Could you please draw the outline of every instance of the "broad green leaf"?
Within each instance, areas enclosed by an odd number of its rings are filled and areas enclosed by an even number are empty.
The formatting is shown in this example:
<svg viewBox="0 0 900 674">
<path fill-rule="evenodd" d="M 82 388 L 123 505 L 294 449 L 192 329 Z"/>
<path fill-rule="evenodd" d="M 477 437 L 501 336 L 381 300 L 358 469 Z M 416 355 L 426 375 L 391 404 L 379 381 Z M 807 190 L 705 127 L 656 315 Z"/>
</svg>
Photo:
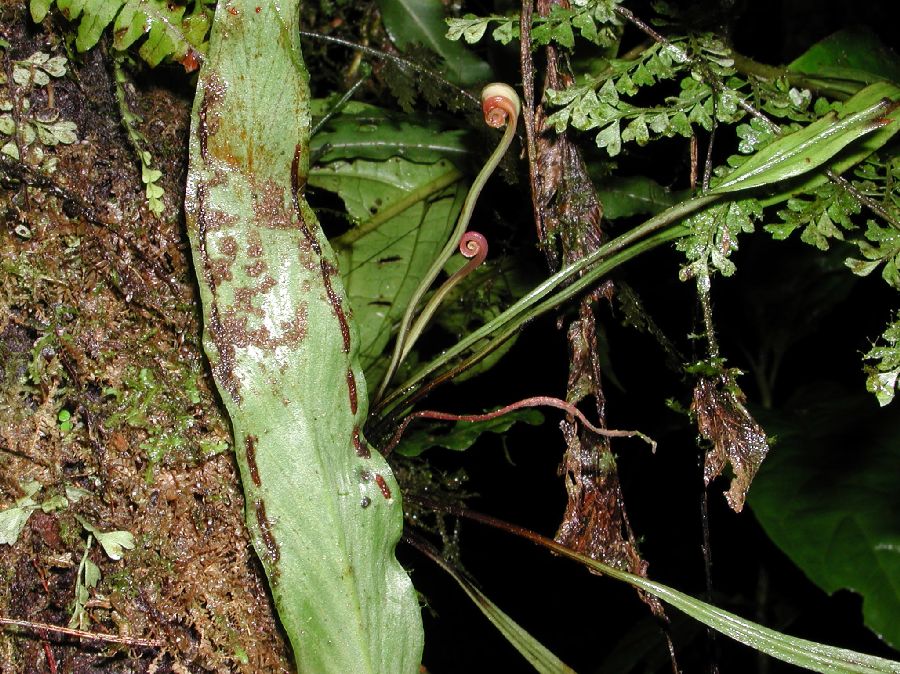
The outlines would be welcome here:
<svg viewBox="0 0 900 674">
<path fill-rule="evenodd" d="M 407 304 L 424 274 L 446 243 L 458 216 L 466 192 L 459 171 L 447 160 L 429 164 L 419 164 L 393 157 L 385 161 L 334 162 L 311 170 L 308 184 L 338 193 L 346 205 L 348 213 L 358 224 L 348 235 L 335 240 L 339 265 L 360 334 L 359 345 L 360 362 L 365 372 L 367 381 L 380 381 L 387 364 L 382 356 L 393 329 L 403 315 Z M 390 214 L 397 204 L 408 206 L 381 222 L 374 220 L 382 212 Z M 368 227 L 375 221 L 378 227 Z"/>
<path fill-rule="evenodd" d="M 868 28 L 854 27 L 837 32 L 817 43 L 788 65 L 788 70 L 807 75 L 822 86 L 853 94 L 865 85 L 884 78 L 900 84 L 900 59 L 895 52 L 882 43 Z"/>
<path fill-rule="evenodd" d="M 500 434 L 505 433 L 517 422 L 524 422 L 530 425 L 540 425 L 544 419 L 543 415 L 536 409 L 524 409 L 510 412 L 494 419 L 477 422 L 458 421 L 453 423 L 449 430 L 437 431 L 442 427 L 446 428 L 446 424 L 434 425 L 406 433 L 395 451 L 403 456 L 416 456 L 433 447 L 441 447 L 457 451 L 463 451 L 469 449 L 482 433 L 489 432 Z"/>
<path fill-rule="evenodd" d="M 609 179 L 598 183 L 598 196 L 603 206 L 604 218 L 613 219 L 645 214 L 656 214 L 673 205 L 677 200 L 676 195 L 661 185 L 649 178 L 640 176 Z"/>
<path fill-rule="evenodd" d="M 330 162 L 340 159 L 362 159 L 382 161 L 392 157 L 399 157 L 412 162 L 433 163 L 445 157 L 459 164 L 471 150 L 464 142 L 465 131 L 457 130 L 446 130 L 430 119 L 419 120 L 409 116 L 390 113 L 374 106 L 358 103 L 350 103 L 342 112 L 327 123 L 324 128 L 311 139 L 311 152 L 318 162 Z M 322 115 L 328 111 L 324 101 L 320 100 L 314 115 L 320 110 Z"/>
<path fill-rule="evenodd" d="M 657 598 L 726 636 L 779 660 L 825 674 L 900 674 L 900 662 L 885 659 L 798 638 L 783 634 L 697 599 L 661 583 L 614 568 L 572 550 L 556 542 L 528 532 L 520 531 L 521 535 L 561 555 L 577 561 L 599 573 L 629 584 Z"/>
<path fill-rule="evenodd" d="M 361 434 L 369 401 L 358 357 L 359 339 L 334 255 L 302 193 L 308 170 L 309 99 L 308 76 L 300 54 L 299 3 L 259 3 L 237 0 L 215 14 L 208 54 L 201 69 L 193 111 L 185 211 L 203 307 L 205 348 L 217 386 L 232 423 L 245 496 L 247 528 L 267 576 L 278 615 L 291 642 L 298 671 L 319 673 L 376 672 L 401 674 L 418 671 L 423 638 L 417 595 L 393 552 L 402 530 L 401 494 L 390 467 Z"/>
<path fill-rule="evenodd" d="M 897 106 L 885 97 L 874 98 L 873 93 L 884 92 L 884 86 L 877 84 L 866 88 L 847 102 L 844 109 L 844 116 L 840 118 L 833 112 L 800 130 L 782 137 L 763 148 L 710 190 L 710 194 L 723 194 L 777 183 L 807 172 L 827 162 L 856 139 L 880 129 L 894 133 L 900 126 L 900 117 Z M 869 104 L 860 109 L 862 101 Z M 896 96 L 900 91 L 893 87 Z"/>
<path fill-rule="evenodd" d="M 842 393 L 817 387 L 794 396 L 794 401 L 784 413 L 761 414 L 765 427 L 778 438 L 750 493 L 750 506 L 770 538 L 818 585 L 828 593 L 847 588 L 862 595 L 864 620 L 869 628 L 895 647 L 900 646 L 900 525 L 898 518 L 897 479 L 900 462 L 900 412 L 893 408 L 881 409 L 867 396 L 848 397 Z"/>
<path fill-rule="evenodd" d="M 446 38 L 445 5 L 439 0 L 379 0 L 378 3 L 384 25 L 394 44 L 401 50 L 418 43 L 426 47 L 441 57 L 445 61 L 442 70 L 450 81 L 463 86 L 468 86 L 485 82 L 491 77 L 491 70 L 486 62 L 476 57 L 459 42 L 451 41 Z"/>
</svg>

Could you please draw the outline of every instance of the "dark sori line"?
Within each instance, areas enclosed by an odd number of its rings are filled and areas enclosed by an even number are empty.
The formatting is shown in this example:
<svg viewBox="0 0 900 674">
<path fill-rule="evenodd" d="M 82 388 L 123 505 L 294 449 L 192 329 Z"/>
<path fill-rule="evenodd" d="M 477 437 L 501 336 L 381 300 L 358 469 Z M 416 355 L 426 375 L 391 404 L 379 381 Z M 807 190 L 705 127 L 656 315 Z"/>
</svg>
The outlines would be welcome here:
<svg viewBox="0 0 900 674">
<path fill-rule="evenodd" d="M 271 530 L 271 525 L 266 515 L 264 502 L 260 499 L 256 499 L 254 503 L 257 521 L 260 531 L 261 536 L 266 547 L 270 561 L 274 564 L 278 562 L 280 558 L 280 551 Z"/>
<path fill-rule="evenodd" d="M 385 480 L 381 475 L 376 473 L 375 476 L 375 480 L 383 496 L 387 500 L 391 500 L 391 491 Z"/>
<path fill-rule="evenodd" d="M 198 135 L 201 156 L 204 161 L 207 161 L 208 155 L 208 135 L 209 131 L 208 122 L 208 112 L 209 98 L 204 94 L 198 113 L 199 122 Z"/>
<path fill-rule="evenodd" d="M 213 298 L 210 308 L 209 330 L 218 353 L 218 363 L 212 363 L 213 369 L 235 403 L 240 404 L 242 400 L 238 385 L 233 376 L 234 360 L 233 346 L 223 336 L 224 330 L 218 308 L 218 301 L 217 288 L 214 281 L 207 246 L 207 229 L 209 216 L 206 205 L 208 194 L 206 183 L 200 183 L 197 189 L 197 223 L 198 231 L 197 235 L 202 263 L 202 271 L 205 282 Z"/>
<path fill-rule="evenodd" d="M 249 434 L 245 436 L 245 441 L 246 459 L 250 475 L 253 482 L 257 487 L 261 486 L 261 481 L 259 476 L 258 469 L 256 462 L 256 448 L 257 436 Z"/>
<path fill-rule="evenodd" d="M 309 229 L 301 211 L 300 202 L 299 166 L 302 148 L 298 143 L 295 149 L 295 153 L 292 161 L 291 172 L 291 184 L 293 204 L 302 232 L 319 260 L 322 277 L 328 299 L 340 325 L 343 343 L 343 353 L 350 353 L 350 334 L 349 325 L 339 297 L 334 290 L 331 283 L 331 276 L 335 270 L 324 258 L 318 241 Z"/>
<path fill-rule="evenodd" d="M 353 371 L 348 368 L 346 376 L 351 410 L 352 415 L 356 415 L 358 407 L 358 402 L 355 378 Z"/>
<path fill-rule="evenodd" d="M 360 431 L 357 425 L 353 430 L 353 443 L 357 456 L 367 459 L 371 458 L 371 454 L 368 445 L 361 437 Z"/>
</svg>

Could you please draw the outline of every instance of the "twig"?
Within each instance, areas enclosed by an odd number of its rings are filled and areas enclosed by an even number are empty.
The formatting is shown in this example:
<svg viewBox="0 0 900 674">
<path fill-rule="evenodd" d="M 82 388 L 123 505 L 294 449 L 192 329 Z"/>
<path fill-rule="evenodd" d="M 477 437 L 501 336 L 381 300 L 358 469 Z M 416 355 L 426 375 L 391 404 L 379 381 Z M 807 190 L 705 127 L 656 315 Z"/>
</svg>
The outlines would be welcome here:
<svg viewBox="0 0 900 674">
<path fill-rule="evenodd" d="M 0 617 L 0 625 L 12 627 L 20 627 L 35 631 L 43 630 L 80 638 L 106 642 L 123 644 L 135 647 L 154 648 L 162 648 L 164 644 L 160 641 L 154 640 L 91 632 L 44 623 Z"/>
<path fill-rule="evenodd" d="M 376 58 L 390 61 L 403 68 L 407 68 L 420 73 L 438 81 L 444 86 L 457 92 L 475 106 L 480 107 L 481 103 L 478 97 L 452 83 L 439 73 L 423 67 L 416 63 L 398 56 L 348 40 L 323 34 L 301 30 L 298 34 L 302 37 L 335 44 L 359 51 Z"/>
</svg>

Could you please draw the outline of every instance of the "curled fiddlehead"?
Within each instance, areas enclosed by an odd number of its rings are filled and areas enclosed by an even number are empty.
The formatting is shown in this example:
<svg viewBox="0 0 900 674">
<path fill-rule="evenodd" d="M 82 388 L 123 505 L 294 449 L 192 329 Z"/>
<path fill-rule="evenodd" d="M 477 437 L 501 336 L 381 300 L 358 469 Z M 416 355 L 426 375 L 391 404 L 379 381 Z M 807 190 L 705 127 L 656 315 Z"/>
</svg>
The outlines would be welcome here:
<svg viewBox="0 0 900 674">
<path fill-rule="evenodd" d="M 506 127 L 502 138 L 475 179 L 468 193 L 456 225 L 447 244 L 429 268 L 413 295 L 401 322 L 391 361 L 376 397 L 381 398 L 395 372 L 412 347 L 440 302 L 451 288 L 483 261 L 487 251 L 487 240 L 481 235 L 472 231 L 468 237 L 464 237 L 478 198 L 485 184 L 496 168 L 511 143 L 515 133 L 520 107 L 519 97 L 510 86 L 500 83 L 492 83 L 482 90 L 481 97 L 485 123 L 494 128 Z M 461 253 L 471 259 L 460 271 L 455 274 L 437 291 L 432 299 L 423 309 L 415 323 L 412 322 L 418 305 L 458 245 Z"/>
<path fill-rule="evenodd" d="M 486 237 L 476 231 L 465 231 L 458 247 L 459 252 L 469 260 L 465 265 L 447 279 L 437 290 L 419 314 L 415 322 L 409 330 L 403 343 L 399 358 L 398 363 L 404 360 L 442 301 L 447 294 L 454 286 L 483 262 L 488 252 L 488 243 Z"/>
</svg>

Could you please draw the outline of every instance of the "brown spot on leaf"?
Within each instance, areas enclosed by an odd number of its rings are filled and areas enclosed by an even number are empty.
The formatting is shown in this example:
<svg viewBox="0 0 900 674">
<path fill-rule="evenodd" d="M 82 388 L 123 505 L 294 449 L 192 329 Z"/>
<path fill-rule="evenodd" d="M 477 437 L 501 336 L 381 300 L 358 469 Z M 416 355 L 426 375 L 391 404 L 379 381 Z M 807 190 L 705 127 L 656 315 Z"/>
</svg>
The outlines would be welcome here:
<svg viewBox="0 0 900 674">
<path fill-rule="evenodd" d="M 251 479 L 257 487 L 261 486 L 261 482 L 256 461 L 256 450 L 257 436 L 249 434 L 244 437 L 245 443 L 246 458 Z"/>
<path fill-rule="evenodd" d="M 346 378 L 350 403 L 350 407 L 352 415 L 356 415 L 358 407 L 358 400 L 355 376 L 352 369 L 348 368 Z"/>
<path fill-rule="evenodd" d="M 203 98 L 198 113 L 199 124 L 198 133 L 201 157 L 208 162 L 207 145 L 209 136 L 217 134 L 219 124 L 219 118 L 216 110 L 221 104 L 227 88 L 223 80 L 215 73 L 211 71 L 204 80 Z"/>
<path fill-rule="evenodd" d="M 252 258 L 258 258 L 262 257 L 264 252 L 260 232 L 252 228 L 246 235 L 247 255 Z"/>
<path fill-rule="evenodd" d="M 321 262 L 322 275 L 327 297 L 338 321 L 342 339 L 342 349 L 344 353 L 349 353 L 350 349 L 350 330 L 348 321 L 341 302 L 340 298 L 334 290 L 331 281 L 331 275 L 336 273 L 336 270 L 323 258 Z"/>
<path fill-rule="evenodd" d="M 277 229 L 292 229 L 294 226 L 291 220 L 289 212 L 286 207 L 284 189 L 270 178 L 261 183 L 255 184 L 252 204 L 254 212 L 254 220 L 262 227 Z"/>
<path fill-rule="evenodd" d="M 250 264 L 245 265 L 244 267 L 246 274 L 252 278 L 258 277 L 267 271 L 268 267 L 264 260 L 257 259 Z"/>
<path fill-rule="evenodd" d="M 743 406 L 744 398 L 730 374 L 714 377 L 701 377 L 695 386 L 691 408 L 692 413 L 696 415 L 699 433 L 712 444 L 706 454 L 704 466 L 704 481 L 707 486 L 724 471 L 726 464 L 730 464 L 734 475 L 729 490 L 724 494 L 729 505 L 736 513 L 742 510 L 747 492 L 753 479 L 769 448 L 764 431 Z"/>
<path fill-rule="evenodd" d="M 362 439 L 360 431 L 358 427 L 354 427 L 353 434 L 353 442 L 355 451 L 358 457 L 368 459 L 372 457 L 367 443 Z"/>
<path fill-rule="evenodd" d="M 385 480 L 381 475 L 376 473 L 375 476 L 375 480 L 383 496 L 386 500 L 390 500 L 392 496 L 391 491 Z"/>
<path fill-rule="evenodd" d="M 258 498 L 254 503 L 257 521 L 264 544 L 266 548 L 269 560 L 274 565 L 280 560 L 280 552 L 276 541 L 272 532 L 271 525 L 266 515 L 264 502 Z"/>
</svg>

